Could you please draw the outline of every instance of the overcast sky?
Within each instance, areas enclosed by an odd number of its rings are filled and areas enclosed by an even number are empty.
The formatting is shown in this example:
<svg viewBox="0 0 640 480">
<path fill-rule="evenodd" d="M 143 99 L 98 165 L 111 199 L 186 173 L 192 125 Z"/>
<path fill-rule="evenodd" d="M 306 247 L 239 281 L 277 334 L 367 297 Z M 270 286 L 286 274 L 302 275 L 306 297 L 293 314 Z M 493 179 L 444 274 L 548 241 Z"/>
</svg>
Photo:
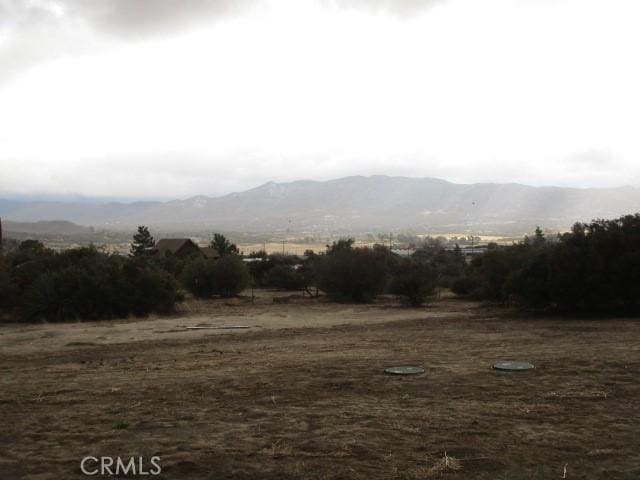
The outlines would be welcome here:
<svg viewBox="0 0 640 480">
<path fill-rule="evenodd" d="M 0 0 L 0 194 L 78 194 L 90 196 L 168 198 L 203 194 L 216 195 L 249 188 L 265 182 L 377 174 L 438 177 L 459 182 L 495 181 L 578 186 L 640 185 L 640 2 L 636 0 L 49 0 Z"/>
</svg>

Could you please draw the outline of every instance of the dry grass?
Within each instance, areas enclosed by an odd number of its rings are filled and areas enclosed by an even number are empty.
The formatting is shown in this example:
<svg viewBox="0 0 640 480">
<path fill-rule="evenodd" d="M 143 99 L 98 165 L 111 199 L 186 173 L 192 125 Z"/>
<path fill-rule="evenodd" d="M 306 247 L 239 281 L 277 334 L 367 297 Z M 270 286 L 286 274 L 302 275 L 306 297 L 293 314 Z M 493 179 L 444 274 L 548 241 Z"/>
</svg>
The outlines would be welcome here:
<svg viewBox="0 0 640 480">
<path fill-rule="evenodd" d="M 359 306 L 296 302 L 278 306 L 265 303 L 228 305 L 214 302 L 192 305 L 193 317 L 153 320 L 58 325 L 0 326 L 0 407 L 4 419 L 0 435 L 0 479 L 48 480 L 81 478 L 78 461 L 85 455 L 160 455 L 164 480 L 245 479 L 357 479 L 546 480 L 553 478 L 592 480 L 637 480 L 640 476 L 640 417 L 637 413 L 640 330 L 636 321 L 620 319 L 593 320 L 527 319 L 470 303 L 445 300 L 423 309 L 406 309 L 393 304 Z M 202 331 L 161 333 L 180 323 L 238 323 L 262 325 L 249 331 Z M 538 367 L 530 372 L 502 373 L 490 369 L 495 359 L 527 359 Z M 406 378 L 384 375 L 384 367 L 406 364 L 423 365 L 427 373 Z"/>
<path fill-rule="evenodd" d="M 434 462 L 426 461 L 427 465 L 415 469 L 410 472 L 410 477 L 416 480 L 438 478 L 445 476 L 449 473 L 461 471 L 462 467 L 462 463 L 457 458 L 449 456 L 446 451 L 445 451 L 443 456 Z"/>
<path fill-rule="evenodd" d="M 262 450 L 261 453 L 268 455 L 275 458 L 279 457 L 290 456 L 293 452 L 293 448 L 288 443 L 281 439 L 275 441 L 268 447 Z"/>
<path fill-rule="evenodd" d="M 552 398 L 575 399 L 601 399 L 605 400 L 609 397 L 605 391 L 596 389 L 584 389 L 574 388 L 556 392 L 549 392 L 548 397 Z"/>
</svg>

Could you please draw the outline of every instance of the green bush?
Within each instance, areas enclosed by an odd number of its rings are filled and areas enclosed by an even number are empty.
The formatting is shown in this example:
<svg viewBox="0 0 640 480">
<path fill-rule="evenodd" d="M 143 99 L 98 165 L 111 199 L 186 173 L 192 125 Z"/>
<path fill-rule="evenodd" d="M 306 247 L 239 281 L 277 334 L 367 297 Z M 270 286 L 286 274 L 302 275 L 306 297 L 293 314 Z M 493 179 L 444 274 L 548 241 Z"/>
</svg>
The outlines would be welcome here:
<svg viewBox="0 0 640 480">
<path fill-rule="evenodd" d="M 287 290 L 299 290 L 305 287 L 305 281 L 303 276 L 299 274 L 293 266 L 285 265 L 277 265 L 266 272 L 264 280 L 264 285 Z"/>
<path fill-rule="evenodd" d="M 154 258 L 154 264 L 158 266 L 161 269 L 169 273 L 175 278 L 180 278 L 185 265 L 187 262 L 186 260 L 180 257 L 173 255 L 169 255 L 159 258 Z"/>
<path fill-rule="evenodd" d="M 195 259 L 186 265 L 181 276 L 181 280 L 186 289 L 198 298 L 208 298 L 214 295 L 219 295 L 228 297 L 237 295 L 249 285 L 250 278 L 248 272 L 241 259 L 236 254 L 228 254 L 216 260 L 204 259 Z"/>
<path fill-rule="evenodd" d="M 214 260 L 201 258 L 190 261 L 184 267 L 180 279 L 184 287 L 197 298 L 207 298 L 213 296 L 216 292 L 213 278 Z"/>
<path fill-rule="evenodd" d="M 378 294 L 383 293 L 387 286 L 390 276 L 393 261 L 388 250 L 382 247 L 366 248 L 352 248 L 352 241 L 340 241 L 329 248 L 326 254 L 317 258 L 315 262 L 317 279 L 319 288 L 334 298 L 361 302 L 373 300 Z"/>
<path fill-rule="evenodd" d="M 17 286 L 11 277 L 9 271 L 0 264 L 0 310 L 10 310 L 16 306 L 16 304 L 18 293 L 18 288 Z"/>
<path fill-rule="evenodd" d="M 395 294 L 404 296 L 411 305 L 419 305 L 425 302 L 428 297 L 434 293 L 436 286 L 436 271 L 431 265 L 413 260 L 402 260 L 397 267 L 392 278 L 390 286 L 390 292 Z"/>
<path fill-rule="evenodd" d="M 461 295 L 462 296 L 472 294 L 478 287 L 477 283 L 473 277 L 467 276 L 461 276 L 452 281 L 451 286 L 451 291 L 457 295 Z"/>
<path fill-rule="evenodd" d="M 288 289 L 292 284 L 294 289 L 303 287 L 295 287 L 296 281 L 296 275 L 293 266 L 301 263 L 301 259 L 297 256 L 291 255 L 273 254 L 267 255 L 263 252 L 255 252 L 250 255 L 250 258 L 259 258 L 262 260 L 249 262 L 247 265 L 248 270 L 256 285 L 263 287 L 271 287 Z"/>
<path fill-rule="evenodd" d="M 595 220 L 588 224 L 577 223 L 570 232 L 561 236 L 555 241 L 549 241 L 539 231 L 534 237 L 516 245 L 492 249 L 474 259 L 466 271 L 464 279 L 457 280 L 455 291 L 468 293 L 469 285 L 479 298 L 513 303 L 539 308 L 550 308 L 564 311 L 611 312 L 617 311 L 631 313 L 640 312 L 640 213 L 611 220 Z"/>
<path fill-rule="evenodd" d="M 250 283 L 250 276 L 241 258 L 234 254 L 228 254 L 215 261 L 214 265 L 212 278 L 215 289 L 215 293 L 224 297 L 230 297 L 238 295 L 241 291 L 248 287 Z"/>
<path fill-rule="evenodd" d="M 438 286 L 447 288 L 451 288 L 453 282 L 463 274 L 466 266 L 466 262 L 457 244 L 455 249 L 451 250 L 447 250 L 442 242 L 432 239 L 428 241 L 425 241 L 425 245 L 415 251 L 413 258 L 422 263 L 428 264 L 432 267 Z"/>
<path fill-rule="evenodd" d="M 164 313 L 172 310 L 176 302 L 181 300 L 176 283 L 172 276 L 144 260 L 105 254 L 92 247 L 76 249 L 58 253 L 42 248 L 33 242 L 23 243 L 14 256 L 7 258 L 8 270 L 4 275 L 0 274 L 0 297 L 7 294 L 2 276 L 8 276 L 11 293 L 22 319 L 56 321 L 73 320 L 94 320 L 135 315 L 142 316 L 153 312 Z"/>
<path fill-rule="evenodd" d="M 127 272 L 128 282 L 132 289 L 131 293 L 129 296 L 132 307 L 131 310 L 135 315 L 144 315 L 149 312 L 166 313 L 173 311 L 176 303 L 183 300 L 183 296 L 178 290 L 178 285 L 174 277 L 162 269 L 141 262 L 137 264 L 127 263 L 125 270 Z"/>
</svg>

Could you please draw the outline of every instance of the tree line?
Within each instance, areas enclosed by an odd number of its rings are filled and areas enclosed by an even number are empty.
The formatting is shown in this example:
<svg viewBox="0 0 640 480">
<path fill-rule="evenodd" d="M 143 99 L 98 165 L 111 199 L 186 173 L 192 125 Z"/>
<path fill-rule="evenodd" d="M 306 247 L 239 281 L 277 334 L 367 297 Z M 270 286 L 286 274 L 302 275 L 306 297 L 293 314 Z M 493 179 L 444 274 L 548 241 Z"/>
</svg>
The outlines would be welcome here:
<svg viewBox="0 0 640 480">
<path fill-rule="evenodd" d="M 304 291 L 311 295 L 321 291 L 338 301 L 370 301 L 382 293 L 396 293 L 405 297 L 408 304 L 421 304 L 433 293 L 438 281 L 460 274 L 464 261 L 459 253 L 428 247 L 418 259 L 402 259 L 393 254 L 385 246 L 355 247 L 352 239 L 336 241 L 320 254 L 309 251 L 302 256 L 268 255 L 263 251 L 249 254 L 250 262 L 243 261 L 236 246 L 221 234 L 215 234 L 211 244 L 220 253 L 220 258 L 210 259 L 196 253 L 185 258 L 169 255 L 163 257 L 156 254 L 155 241 L 147 227 L 141 226 L 134 236 L 128 256 L 106 253 L 92 246 L 56 252 L 35 239 L 14 244 L 0 256 L 0 312 L 10 313 L 20 320 L 34 321 L 93 320 L 171 312 L 187 292 L 199 298 L 236 296 L 250 286 Z"/>
<path fill-rule="evenodd" d="M 568 311 L 620 311 L 637 313 L 640 308 L 640 213 L 611 220 L 595 220 L 589 223 L 578 223 L 567 233 L 548 239 L 538 228 L 534 235 L 510 246 L 490 245 L 487 251 L 474 257 L 468 265 L 457 245 L 454 249 L 434 239 L 425 240 L 411 257 L 401 257 L 392 253 L 387 246 L 355 247 L 353 239 L 338 240 L 319 253 L 308 251 L 302 256 L 269 255 L 265 252 L 253 252 L 243 259 L 234 244 L 220 234 L 214 235 L 211 245 L 221 254 L 219 259 L 211 259 L 197 254 L 184 258 L 156 255 L 154 238 L 146 227 L 140 227 L 134 236 L 129 256 L 104 253 L 91 246 L 56 253 L 33 239 L 15 245 L 0 256 L 0 310 L 12 313 L 20 319 L 58 321 L 73 319 L 87 320 L 171 312 L 187 292 L 199 298 L 236 296 L 250 286 L 298 290 L 314 296 L 321 291 L 335 301 L 368 302 L 383 294 L 399 295 L 409 305 L 420 305 L 432 297 L 438 288 L 450 288 L 455 294 L 520 306 Z"/>
<path fill-rule="evenodd" d="M 640 307 L 640 213 L 610 220 L 602 219 L 594 220 L 589 223 L 576 223 L 570 232 L 547 239 L 538 228 L 535 234 L 516 244 L 504 247 L 491 245 L 485 254 L 475 257 L 464 273 L 452 286 L 454 292 L 514 305 L 566 312 L 609 312 L 639 313 Z"/>
<path fill-rule="evenodd" d="M 13 312 L 21 320 L 38 320 L 59 321 L 75 319 L 90 320 L 170 312 L 181 297 L 177 284 L 173 276 L 155 264 L 133 257 L 106 254 L 93 247 L 78 248 L 56 253 L 33 239 L 22 242 L 13 250 L 0 257 L 0 311 Z"/>
</svg>

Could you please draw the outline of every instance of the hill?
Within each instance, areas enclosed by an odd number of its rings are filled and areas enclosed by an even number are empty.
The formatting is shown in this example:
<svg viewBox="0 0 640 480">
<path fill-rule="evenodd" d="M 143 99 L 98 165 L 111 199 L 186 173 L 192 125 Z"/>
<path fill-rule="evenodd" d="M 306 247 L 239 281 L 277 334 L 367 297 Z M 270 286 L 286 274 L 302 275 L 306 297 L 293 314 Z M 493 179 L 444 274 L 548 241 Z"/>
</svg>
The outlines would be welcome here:
<svg viewBox="0 0 640 480">
<path fill-rule="evenodd" d="M 115 229 L 128 228 L 140 224 L 166 229 L 217 230 L 256 232 L 339 232 L 380 231 L 390 229 L 409 229 L 433 232 L 459 232 L 470 231 L 503 234 L 531 231 L 533 226 L 540 225 L 546 228 L 568 228 L 576 221 L 586 221 L 596 217 L 613 217 L 640 210 L 640 189 L 629 187 L 602 189 L 585 189 L 554 187 L 535 187 L 518 184 L 496 184 L 492 183 L 458 184 L 438 179 L 379 176 L 364 177 L 356 176 L 327 181 L 298 181 L 286 183 L 270 182 L 256 188 L 219 197 L 196 196 L 188 199 L 165 202 L 148 202 L 89 204 L 69 202 L 34 202 L 0 201 L 0 215 L 14 221 L 28 222 L 61 219 L 84 225 Z"/>
<path fill-rule="evenodd" d="M 78 225 L 68 221 L 49 221 L 23 222 L 3 221 L 2 225 L 4 232 L 43 235 L 76 235 L 93 233 L 93 229 L 89 227 Z"/>
</svg>

